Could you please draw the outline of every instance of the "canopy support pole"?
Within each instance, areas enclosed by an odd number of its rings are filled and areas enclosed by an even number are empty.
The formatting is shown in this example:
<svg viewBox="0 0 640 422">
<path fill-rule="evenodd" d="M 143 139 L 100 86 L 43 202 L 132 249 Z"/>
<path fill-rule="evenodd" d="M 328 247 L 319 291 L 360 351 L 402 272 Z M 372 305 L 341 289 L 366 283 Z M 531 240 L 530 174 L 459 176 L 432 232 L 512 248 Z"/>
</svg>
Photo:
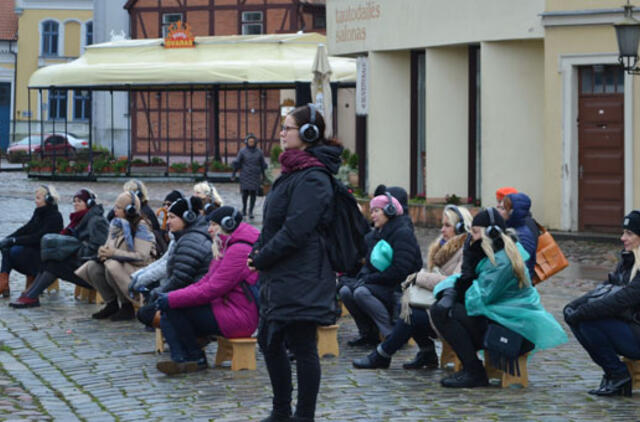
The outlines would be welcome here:
<svg viewBox="0 0 640 422">
<path fill-rule="evenodd" d="M 111 122 L 111 153 L 114 157 L 115 155 L 114 140 L 114 134 L 115 136 L 114 129 L 114 107 L 113 90 L 110 90 L 110 100 Z"/>
<path fill-rule="evenodd" d="M 128 157 L 127 176 L 130 177 L 131 175 L 131 170 L 132 152 L 133 154 L 132 147 L 131 121 L 132 112 L 131 110 L 132 106 L 131 95 L 132 92 L 129 86 L 127 97 L 127 108 L 128 112 L 127 121 L 127 151 Z"/>
<path fill-rule="evenodd" d="M 169 116 L 170 116 L 169 109 L 169 91 L 165 91 L 165 99 L 166 131 L 166 150 L 167 172 L 167 176 L 169 173 L 170 163 L 170 139 Z M 161 125 L 161 118 L 159 121 L 159 125 Z M 161 116 L 161 113 L 158 114 Z"/>
<path fill-rule="evenodd" d="M 40 87 L 39 92 L 39 97 L 40 119 L 40 133 L 41 131 L 40 139 L 41 137 L 40 146 L 40 159 L 43 160 L 44 158 L 44 118 L 42 90 Z"/>
<path fill-rule="evenodd" d="M 31 134 L 32 136 L 31 127 L 32 114 L 31 103 L 31 90 L 32 89 L 28 88 L 28 100 L 27 98 L 28 106 L 28 151 L 29 161 L 32 161 L 31 140 Z"/>
<path fill-rule="evenodd" d="M 209 103 L 211 98 L 211 94 L 209 90 L 205 90 L 205 180 L 207 180 L 207 176 L 209 164 L 209 136 L 210 124 L 209 107 Z"/>
<path fill-rule="evenodd" d="M 218 85 L 214 85 L 213 96 L 213 119 L 214 117 L 213 126 L 214 152 L 215 160 L 221 163 L 220 146 L 220 140 L 219 131 L 220 133 L 219 116 L 220 111 L 219 102 L 219 94 L 220 90 Z"/>
<path fill-rule="evenodd" d="M 151 162 L 151 153 L 152 131 L 151 125 L 150 106 L 150 89 L 147 89 L 147 103 L 145 109 L 145 113 L 147 118 L 148 130 L 148 149 L 147 153 L 148 157 L 148 163 L 150 166 Z M 142 100 L 144 97 L 142 94 L 141 96 Z"/>
<path fill-rule="evenodd" d="M 93 90 L 89 90 L 89 100 L 91 105 L 91 109 L 89 115 L 89 160 L 90 164 L 89 171 L 89 176 L 91 176 L 93 172 L 93 162 L 94 158 L 93 153 L 93 109 L 94 111 L 93 102 Z"/>
<path fill-rule="evenodd" d="M 193 166 L 194 154 L 194 149 L 193 128 L 193 86 L 191 86 L 190 89 L 190 104 L 189 108 L 190 122 L 190 157 L 191 163 Z M 185 126 L 185 131 L 186 129 L 186 124 Z"/>
</svg>

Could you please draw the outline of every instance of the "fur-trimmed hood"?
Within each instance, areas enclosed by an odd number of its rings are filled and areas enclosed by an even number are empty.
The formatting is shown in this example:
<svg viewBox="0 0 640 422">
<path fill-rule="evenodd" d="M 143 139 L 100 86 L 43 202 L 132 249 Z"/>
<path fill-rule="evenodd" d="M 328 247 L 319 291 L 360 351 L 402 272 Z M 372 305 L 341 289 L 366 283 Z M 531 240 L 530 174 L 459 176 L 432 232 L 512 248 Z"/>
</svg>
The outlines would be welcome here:
<svg viewBox="0 0 640 422">
<path fill-rule="evenodd" d="M 432 243 L 430 247 L 429 246 L 427 265 L 428 270 L 431 271 L 435 268 L 444 266 L 463 246 L 467 237 L 467 233 L 462 233 L 452 238 L 441 246 L 438 239 Z"/>
</svg>

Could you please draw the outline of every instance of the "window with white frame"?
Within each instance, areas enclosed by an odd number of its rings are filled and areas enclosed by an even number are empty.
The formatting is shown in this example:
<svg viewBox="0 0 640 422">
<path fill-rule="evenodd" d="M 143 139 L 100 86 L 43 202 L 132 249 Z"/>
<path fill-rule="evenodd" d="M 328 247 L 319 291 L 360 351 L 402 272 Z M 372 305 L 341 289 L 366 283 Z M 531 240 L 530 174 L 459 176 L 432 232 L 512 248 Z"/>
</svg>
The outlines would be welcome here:
<svg viewBox="0 0 640 422">
<path fill-rule="evenodd" d="M 183 17 L 182 13 L 163 13 L 162 16 L 162 38 L 166 38 L 167 34 L 168 34 L 169 28 L 172 24 L 179 21 L 183 21 Z"/>
<path fill-rule="evenodd" d="M 48 116 L 50 120 L 59 119 L 65 119 L 67 116 L 67 90 L 49 89 L 48 106 Z"/>
<path fill-rule="evenodd" d="M 74 90 L 74 114 L 73 116 L 74 120 L 88 120 L 91 110 L 91 98 L 88 90 Z"/>
<path fill-rule="evenodd" d="M 94 44 L 93 43 L 93 22 L 91 21 L 86 23 L 85 28 L 85 44 L 86 46 Z"/>
<path fill-rule="evenodd" d="M 263 11 L 244 11 L 241 16 L 242 22 L 242 35 L 254 35 L 263 33 Z"/>
<path fill-rule="evenodd" d="M 42 23 L 42 56 L 58 56 L 59 24 L 52 20 L 48 20 Z"/>
</svg>

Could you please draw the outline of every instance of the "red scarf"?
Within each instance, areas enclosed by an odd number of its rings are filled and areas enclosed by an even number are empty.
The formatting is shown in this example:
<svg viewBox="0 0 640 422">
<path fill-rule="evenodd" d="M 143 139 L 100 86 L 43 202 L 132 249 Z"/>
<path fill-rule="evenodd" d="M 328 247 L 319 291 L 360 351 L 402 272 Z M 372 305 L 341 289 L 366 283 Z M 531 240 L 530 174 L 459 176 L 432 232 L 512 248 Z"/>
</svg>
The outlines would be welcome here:
<svg viewBox="0 0 640 422">
<path fill-rule="evenodd" d="M 302 150 L 291 149 L 286 151 L 280 155 L 279 160 L 282 167 L 282 173 L 289 173 L 311 167 L 325 167 L 325 165 L 313 155 L 306 151 Z"/>
<path fill-rule="evenodd" d="M 72 235 L 72 229 L 76 227 L 80 222 L 85 215 L 89 212 L 89 208 L 84 210 L 76 212 L 70 214 L 70 223 L 59 233 L 66 235 Z"/>
</svg>

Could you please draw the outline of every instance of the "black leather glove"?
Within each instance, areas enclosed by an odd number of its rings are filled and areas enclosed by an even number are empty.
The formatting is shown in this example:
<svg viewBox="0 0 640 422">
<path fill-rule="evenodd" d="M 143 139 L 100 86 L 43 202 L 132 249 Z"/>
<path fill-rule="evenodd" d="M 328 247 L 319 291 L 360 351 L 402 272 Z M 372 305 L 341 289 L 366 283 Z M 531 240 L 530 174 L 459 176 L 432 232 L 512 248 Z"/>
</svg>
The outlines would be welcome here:
<svg viewBox="0 0 640 422">
<path fill-rule="evenodd" d="M 583 319 L 580 312 L 576 309 L 568 305 L 563 309 L 564 320 L 565 318 L 566 323 L 570 325 L 574 325 L 581 321 Z"/>
<path fill-rule="evenodd" d="M 0 240 L 0 249 L 5 249 L 10 247 L 14 245 L 15 243 L 15 238 L 11 237 L 6 237 Z"/>
<path fill-rule="evenodd" d="M 453 288 L 447 288 L 441 292 L 441 297 L 437 303 L 439 307 L 445 310 L 451 309 L 457 300 L 457 291 Z"/>
<path fill-rule="evenodd" d="M 154 303 L 162 293 L 159 287 L 157 287 L 152 290 L 149 296 L 149 303 Z"/>
</svg>

